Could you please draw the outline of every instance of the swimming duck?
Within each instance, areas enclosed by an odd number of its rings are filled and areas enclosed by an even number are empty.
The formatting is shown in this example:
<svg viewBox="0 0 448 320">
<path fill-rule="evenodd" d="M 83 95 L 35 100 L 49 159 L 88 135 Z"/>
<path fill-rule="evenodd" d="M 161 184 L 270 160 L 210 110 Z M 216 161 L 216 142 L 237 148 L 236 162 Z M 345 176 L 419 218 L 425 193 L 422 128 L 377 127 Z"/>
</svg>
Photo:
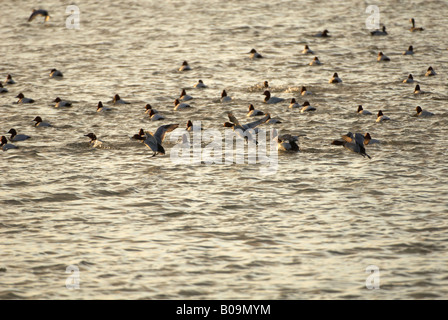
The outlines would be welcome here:
<svg viewBox="0 0 448 320">
<path fill-rule="evenodd" d="M 419 85 L 416 85 L 415 89 L 414 90 L 414 94 L 418 95 L 419 94 L 425 94 L 428 92 L 421 90 Z"/>
<path fill-rule="evenodd" d="M 359 105 L 357 111 L 357 113 L 364 115 L 372 115 L 372 113 L 370 111 L 366 110 L 363 109 L 362 105 Z"/>
<path fill-rule="evenodd" d="M 424 75 L 427 76 L 432 76 L 436 75 L 436 73 L 432 67 L 430 66 L 427 70 L 426 74 Z"/>
<path fill-rule="evenodd" d="M 314 35 L 314 37 L 330 37 L 329 33 L 328 35 L 329 32 L 326 28 L 325 30 Z"/>
<path fill-rule="evenodd" d="M 264 96 L 265 94 L 264 102 L 268 104 L 273 104 L 281 102 L 283 102 L 285 99 L 277 97 L 272 97 L 270 91 L 266 90 L 265 90 L 263 94 Z"/>
<path fill-rule="evenodd" d="M 34 9 L 33 9 L 32 13 L 29 18 L 28 21 L 29 22 L 33 20 L 36 16 L 43 16 L 45 18 L 44 21 L 45 22 L 49 21 L 50 17 L 47 10 L 39 9 L 38 10 Z"/>
<path fill-rule="evenodd" d="M 421 27 L 415 27 L 415 22 L 414 18 L 411 18 L 410 21 L 412 23 L 412 27 L 410 29 L 411 32 L 419 31 L 423 31 L 424 29 Z"/>
<path fill-rule="evenodd" d="M 249 51 L 250 57 L 251 59 L 255 59 L 253 58 L 257 59 L 262 58 L 264 57 L 255 50 L 256 49 L 251 49 L 250 53 Z"/>
<path fill-rule="evenodd" d="M 72 105 L 72 103 L 70 102 L 61 100 L 58 96 L 53 102 L 56 102 L 55 108 L 64 107 L 71 107 Z"/>
<path fill-rule="evenodd" d="M 380 122 L 390 120 L 390 118 L 389 117 L 384 115 L 382 111 L 383 110 L 379 110 L 379 113 L 378 111 L 376 122 Z"/>
<path fill-rule="evenodd" d="M 99 101 L 97 106 L 97 110 L 95 111 L 100 112 L 111 111 L 111 109 L 107 107 L 103 106 L 102 102 L 100 101 Z"/>
<path fill-rule="evenodd" d="M 311 92 L 307 90 L 305 86 L 302 86 L 301 89 L 301 95 L 303 96 L 307 95 L 311 95 L 312 94 Z"/>
<path fill-rule="evenodd" d="M 30 98 L 24 98 L 26 97 L 22 94 L 24 93 L 20 93 L 15 97 L 20 99 L 16 102 L 19 104 L 26 103 L 33 103 L 36 101 Z"/>
<path fill-rule="evenodd" d="M 141 141 L 140 142 L 144 140 L 145 140 L 146 133 L 145 133 L 144 129 L 140 128 L 142 129 L 140 129 L 138 134 L 132 135 L 134 136 L 130 138 L 134 139 Z"/>
<path fill-rule="evenodd" d="M 51 124 L 44 122 L 43 121 L 41 117 L 39 116 L 37 116 L 33 121 L 37 122 L 33 125 L 36 127 L 51 127 Z"/>
<path fill-rule="evenodd" d="M 175 111 L 184 109 L 192 107 L 188 104 L 184 103 L 179 103 L 181 102 L 177 99 L 175 99 L 174 104 L 175 107 L 174 108 Z"/>
<path fill-rule="evenodd" d="M 182 65 L 178 70 L 179 71 L 187 71 L 191 70 L 191 67 L 189 65 L 187 61 L 184 61 Z"/>
<path fill-rule="evenodd" d="M 155 113 L 154 110 L 151 110 L 149 114 L 149 116 L 151 120 L 152 121 L 163 120 L 165 119 L 162 115 L 158 114 Z"/>
<path fill-rule="evenodd" d="M 329 81 L 329 83 L 342 83 L 342 80 L 339 78 L 338 73 L 334 73 L 332 78 Z"/>
<path fill-rule="evenodd" d="M 372 139 L 371 135 L 367 132 L 364 136 L 364 144 L 366 145 L 379 144 L 380 142 L 380 140 L 374 139 Z"/>
<path fill-rule="evenodd" d="M 169 125 L 165 125 L 158 127 L 158 128 L 153 135 L 151 132 L 146 132 L 144 137 L 137 140 L 140 140 L 150 149 L 154 152 L 152 156 L 153 157 L 157 155 L 157 154 L 161 155 L 165 155 L 165 151 L 162 145 L 162 143 L 164 139 L 167 132 L 170 132 L 174 130 L 178 127 L 178 124 L 167 124 Z"/>
<path fill-rule="evenodd" d="M 378 54 L 377 61 L 390 61 L 390 58 L 383 54 L 383 52 L 379 52 Z"/>
<path fill-rule="evenodd" d="M 9 74 L 8 74 L 6 79 L 5 82 L 7 84 L 14 84 L 17 83 L 13 80 L 11 75 Z"/>
<path fill-rule="evenodd" d="M 2 83 L 0 81 L 0 93 L 6 93 L 9 91 L 7 89 L 3 87 Z"/>
<path fill-rule="evenodd" d="M 269 124 L 281 124 L 282 122 L 281 120 L 273 118 L 270 118 L 264 123 Z"/>
<path fill-rule="evenodd" d="M 295 98 L 292 98 L 290 102 L 289 108 L 298 108 L 302 106 L 300 104 L 296 102 Z"/>
<path fill-rule="evenodd" d="M 303 49 L 302 54 L 314 54 L 314 51 L 311 50 L 308 45 L 305 45 L 304 47 L 304 51 Z"/>
<path fill-rule="evenodd" d="M 306 101 L 302 104 L 302 108 L 300 112 L 302 113 L 311 111 L 315 111 L 317 109 L 314 107 L 312 107 L 308 101 Z"/>
<path fill-rule="evenodd" d="M 322 64 L 316 55 L 313 60 L 308 64 L 311 66 L 316 65 L 320 65 Z"/>
<path fill-rule="evenodd" d="M 403 79 L 403 83 L 413 83 L 414 81 L 412 74 L 409 74 L 408 78 L 404 80 Z"/>
<path fill-rule="evenodd" d="M 4 152 L 10 149 L 18 149 L 18 147 L 12 144 L 9 144 L 5 136 L 1 136 L 0 141 L 0 146 Z"/>
<path fill-rule="evenodd" d="M 51 69 L 50 74 L 50 78 L 62 78 L 63 76 L 62 72 L 56 69 Z"/>
<path fill-rule="evenodd" d="M 252 104 L 250 104 L 247 115 L 247 117 L 260 116 L 265 114 L 265 113 L 259 110 L 256 110 Z"/>
<path fill-rule="evenodd" d="M 226 90 L 223 90 L 221 96 L 220 101 L 223 102 L 228 102 L 232 100 L 233 99 L 229 96 L 227 94 Z"/>
<path fill-rule="evenodd" d="M 382 31 L 380 30 L 371 31 L 371 35 L 374 36 L 381 36 L 386 35 L 388 34 L 386 30 L 386 28 L 384 25 L 382 28 Z"/>
<path fill-rule="evenodd" d="M 189 95 L 188 96 L 185 89 L 183 89 L 180 95 L 179 100 L 180 101 L 188 101 L 193 99 L 193 97 Z"/>
<path fill-rule="evenodd" d="M 11 135 L 9 139 L 11 141 L 23 141 L 31 138 L 30 136 L 22 134 L 17 134 L 17 131 L 13 128 L 6 133 L 11 134 Z"/>
<path fill-rule="evenodd" d="M 409 46 L 408 48 L 409 49 L 405 51 L 404 50 L 403 55 L 412 55 L 414 54 L 413 50 L 413 46 Z"/>
<path fill-rule="evenodd" d="M 354 134 L 350 132 L 346 133 L 348 134 L 342 136 L 342 139 L 334 140 L 331 145 L 341 145 L 343 146 L 347 149 L 351 151 L 359 154 L 365 157 L 372 158 L 366 153 L 365 146 L 370 142 L 366 140 L 365 139 L 364 135 L 357 133 Z"/>
<path fill-rule="evenodd" d="M 94 133 L 88 133 L 87 135 L 83 135 L 90 138 L 91 140 L 90 139 L 89 143 L 92 148 L 95 148 L 102 147 L 103 141 L 99 140 Z"/>
<path fill-rule="evenodd" d="M 197 82 L 194 86 L 196 88 L 207 88 L 207 87 L 203 82 L 202 80 L 198 80 L 198 84 Z"/>
<path fill-rule="evenodd" d="M 421 117 L 426 117 L 433 116 L 434 114 L 434 113 L 424 110 L 419 106 L 417 106 L 416 109 L 416 113 L 413 115 L 416 117 L 423 116 Z"/>
<path fill-rule="evenodd" d="M 151 111 L 152 110 L 155 112 L 153 113 L 158 113 L 158 112 L 155 108 L 154 110 L 150 104 L 146 104 L 145 107 L 145 113 L 148 113 L 148 115 Z"/>
<path fill-rule="evenodd" d="M 116 104 L 130 104 L 130 103 L 124 100 L 122 100 L 118 94 L 115 94 L 114 98 L 113 99 L 113 103 Z"/>
<path fill-rule="evenodd" d="M 186 129 L 184 130 L 189 131 L 203 130 L 203 129 L 200 125 L 198 126 L 194 126 L 192 121 L 190 120 L 188 120 L 187 123 Z"/>
</svg>

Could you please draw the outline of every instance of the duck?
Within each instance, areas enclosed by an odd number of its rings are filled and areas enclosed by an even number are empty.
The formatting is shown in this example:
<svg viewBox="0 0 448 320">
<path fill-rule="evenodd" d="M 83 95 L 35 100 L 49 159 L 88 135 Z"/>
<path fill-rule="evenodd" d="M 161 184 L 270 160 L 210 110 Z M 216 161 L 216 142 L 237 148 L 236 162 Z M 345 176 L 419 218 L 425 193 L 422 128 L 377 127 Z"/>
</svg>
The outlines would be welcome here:
<svg viewBox="0 0 448 320">
<path fill-rule="evenodd" d="M 303 50 L 302 53 L 303 54 L 314 54 L 314 51 L 310 49 L 308 45 L 305 45 Z"/>
<path fill-rule="evenodd" d="M 43 122 L 42 118 L 40 116 L 36 116 L 34 120 L 33 121 L 37 122 L 33 125 L 36 127 L 51 127 L 52 125 L 46 122 Z"/>
<path fill-rule="evenodd" d="M 264 57 L 254 49 L 251 49 L 249 53 L 250 54 L 250 58 L 253 59 L 259 59 Z"/>
<path fill-rule="evenodd" d="M 268 81 L 264 81 L 262 85 L 262 88 L 265 89 L 265 90 L 270 88 L 269 82 Z"/>
<path fill-rule="evenodd" d="M 58 96 L 53 102 L 56 102 L 55 108 L 64 107 L 71 107 L 72 105 L 72 103 L 70 102 L 61 100 Z"/>
<path fill-rule="evenodd" d="M 189 62 L 185 61 L 181 64 L 183 65 L 177 70 L 180 71 L 187 71 L 191 70 L 191 68 L 188 63 Z"/>
<path fill-rule="evenodd" d="M 163 125 L 157 128 L 157 129 L 153 135 L 151 132 L 146 132 L 144 137 L 138 138 L 138 140 L 142 141 L 145 145 L 146 146 L 154 152 L 152 156 L 153 157 L 157 155 L 164 155 L 165 151 L 162 145 L 162 143 L 164 140 L 166 133 L 175 130 L 180 125 L 176 124 L 170 124 L 166 125 Z"/>
<path fill-rule="evenodd" d="M 114 98 L 113 96 L 113 101 L 111 101 L 115 104 L 130 104 L 130 103 L 126 101 L 121 99 L 121 97 L 117 94 L 115 94 Z"/>
<path fill-rule="evenodd" d="M 424 110 L 419 106 L 417 106 L 416 109 L 416 113 L 413 115 L 416 117 L 423 116 L 421 117 L 426 117 L 433 116 L 434 114 L 434 113 Z"/>
<path fill-rule="evenodd" d="M 428 92 L 421 90 L 421 89 L 419 85 L 416 85 L 415 89 L 414 90 L 414 94 L 417 95 L 421 94 L 425 94 Z"/>
<path fill-rule="evenodd" d="M 30 136 L 22 134 L 17 134 L 17 131 L 13 128 L 6 133 L 11 134 L 9 140 L 13 142 L 14 141 L 23 141 L 31 138 Z"/>
<path fill-rule="evenodd" d="M 186 103 L 179 103 L 181 102 L 177 99 L 175 99 L 174 104 L 174 110 L 176 111 L 188 108 L 192 107 L 188 104 Z"/>
<path fill-rule="evenodd" d="M 263 94 L 264 96 L 265 94 L 264 102 L 268 104 L 273 104 L 281 102 L 283 102 L 285 99 L 277 97 L 272 97 L 270 92 L 269 90 L 265 90 Z"/>
<path fill-rule="evenodd" d="M 151 110 L 149 114 L 149 116 L 152 122 L 153 121 L 164 120 L 165 118 L 161 115 L 157 113 L 157 114 L 153 111 L 155 110 Z"/>
<path fill-rule="evenodd" d="M 335 140 L 330 144 L 335 145 L 341 145 L 345 148 L 351 151 L 359 154 L 365 157 L 372 158 L 366 153 L 365 146 L 370 142 L 366 140 L 365 139 L 364 135 L 357 133 L 354 134 L 350 132 L 346 133 L 348 134 L 342 136 L 342 139 Z"/>
<path fill-rule="evenodd" d="M 281 124 L 282 122 L 281 120 L 273 118 L 270 118 L 264 123 L 269 124 Z"/>
<path fill-rule="evenodd" d="M 226 90 L 223 90 L 221 96 L 220 101 L 223 102 L 228 102 L 232 100 L 233 99 L 229 96 L 227 94 Z"/>
<path fill-rule="evenodd" d="M 53 68 L 53 69 L 50 70 L 50 78 L 62 78 L 63 76 L 62 72 L 58 70 Z"/>
<path fill-rule="evenodd" d="M 432 76 L 436 75 L 436 73 L 432 67 L 430 66 L 427 70 L 426 74 L 424 75 L 427 76 Z"/>
<path fill-rule="evenodd" d="M 358 114 L 367 115 L 372 115 L 372 113 L 370 111 L 366 110 L 363 109 L 362 105 L 359 105 L 357 111 Z"/>
<path fill-rule="evenodd" d="M 382 30 L 376 29 L 378 30 L 372 31 L 371 30 L 371 35 L 374 36 L 381 36 L 388 35 L 387 30 L 386 32 L 386 27 L 384 26 L 383 25 Z"/>
<path fill-rule="evenodd" d="M 3 87 L 2 83 L 0 81 L 0 93 L 6 93 L 9 91 L 7 89 Z"/>
<path fill-rule="evenodd" d="M 246 124 L 241 124 L 237 119 L 232 113 L 228 113 L 228 117 L 230 122 L 225 122 L 223 127 L 229 127 L 233 129 L 237 134 L 247 142 L 252 142 L 257 144 L 256 136 L 254 137 L 252 133 L 256 135 L 258 132 L 257 126 L 264 123 L 270 119 L 270 114 L 267 114 L 262 118 L 256 121 L 251 122 Z"/>
<path fill-rule="evenodd" d="M 296 102 L 295 98 L 292 98 L 290 102 L 289 108 L 298 108 L 302 106 L 300 104 Z"/>
<path fill-rule="evenodd" d="M 273 140 L 278 142 L 277 143 L 277 150 L 279 151 L 292 152 L 298 152 L 301 150 L 300 149 L 297 143 L 298 141 L 298 136 L 293 136 L 290 134 L 284 134 L 280 136 L 278 135 L 276 129 L 273 134 L 274 136 Z"/>
<path fill-rule="evenodd" d="M 383 110 L 379 110 L 379 113 L 378 111 L 376 122 L 381 122 L 390 120 L 390 118 L 389 117 L 384 115 L 382 111 Z"/>
<path fill-rule="evenodd" d="M 111 109 L 102 105 L 104 104 L 100 101 L 98 103 L 96 112 L 100 112 L 111 111 Z"/>
<path fill-rule="evenodd" d="M 334 73 L 332 78 L 329 81 L 329 83 L 342 83 L 342 80 L 339 78 L 338 73 Z"/>
<path fill-rule="evenodd" d="M 1 136 L 0 141 L 0 146 L 4 152 L 10 149 L 18 149 L 18 147 L 12 144 L 8 143 L 8 142 L 5 136 Z"/>
<path fill-rule="evenodd" d="M 44 18 L 44 22 L 48 22 L 50 18 L 50 16 L 47 10 L 41 9 L 33 9 L 31 14 L 28 20 L 28 22 L 31 22 L 35 17 L 39 16 L 43 16 Z"/>
<path fill-rule="evenodd" d="M 412 74 L 409 74 L 407 79 L 403 80 L 403 83 L 413 83 L 414 81 Z"/>
<path fill-rule="evenodd" d="M 388 57 L 384 54 L 382 53 L 384 52 L 379 52 L 378 54 L 377 61 L 390 61 L 390 58 Z"/>
<path fill-rule="evenodd" d="M 410 29 L 411 32 L 421 31 L 425 30 L 421 27 L 415 27 L 415 19 L 413 18 L 411 18 L 410 21 L 412 23 L 412 27 Z"/>
<path fill-rule="evenodd" d="M 20 93 L 15 97 L 20 99 L 16 102 L 19 104 L 20 104 L 29 103 L 27 104 L 33 103 L 36 101 L 30 98 L 26 98 L 23 94 L 24 93 Z"/>
<path fill-rule="evenodd" d="M 187 123 L 186 129 L 184 130 L 189 131 L 203 130 L 203 129 L 199 123 L 199 127 L 198 125 L 193 125 L 193 122 L 190 120 L 188 120 Z"/>
<path fill-rule="evenodd" d="M 230 122 L 226 122 L 224 123 L 224 127 L 228 127 L 233 128 L 233 130 L 239 129 L 243 132 L 248 131 L 246 130 L 254 129 L 257 134 L 258 130 L 257 126 L 267 122 L 271 117 L 269 113 L 265 114 L 265 116 L 264 117 L 252 122 L 244 124 L 241 124 L 237 119 L 232 113 L 228 113 L 228 117 Z"/>
<path fill-rule="evenodd" d="M 203 80 L 198 80 L 198 81 L 194 86 L 194 88 L 207 88 L 207 87 L 203 82 Z"/>
<path fill-rule="evenodd" d="M 146 135 L 146 134 L 143 128 L 142 127 L 139 131 L 139 133 L 132 136 L 131 139 L 139 140 L 140 141 L 144 140 L 144 139 Z"/>
<path fill-rule="evenodd" d="M 316 55 L 313 60 L 308 64 L 311 66 L 316 65 L 320 65 L 322 64 Z"/>
<path fill-rule="evenodd" d="M 158 112 L 155 108 L 154 110 L 150 104 L 146 104 L 145 107 L 145 113 L 148 113 L 148 115 L 151 111 L 152 110 L 155 112 L 153 113 L 158 113 Z"/>
<path fill-rule="evenodd" d="M 409 46 L 407 50 L 403 52 L 403 55 L 412 55 L 414 54 L 413 50 L 413 46 L 411 46 L 413 45 Z"/>
<path fill-rule="evenodd" d="M 311 106 L 309 102 L 307 101 L 305 101 L 302 105 L 301 111 L 299 112 L 303 113 L 311 111 L 316 111 L 316 108 Z"/>
<path fill-rule="evenodd" d="M 253 105 L 254 104 L 250 104 L 247 115 L 247 117 L 260 116 L 265 115 L 265 113 L 259 110 L 256 110 Z"/>
<path fill-rule="evenodd" d="M 377 144 L 381 143 L 380 140 L 374 139 L 372 139 L 371 134 L 367 132 L 364 136 L 364 143 L 365 145 L 369 144 L 367 145 Z"/>
<path fill-rule="evenodd" d="M 329 33 L 328 35 L 329 32 L 326 28 L 325 30 L 314 35 L 314 37 L 330 37 Z"/>
<path fill-rule="evenodd" d="M 179 100 L 180 101 L 188 101 L 193 99 L 193 97 L 187 94 L 185 89 L 183 89 L 180 95 Z"/>
<path fill-rule="evenodd" d="M 91 140 L 90 139 L 89 143 L 92 148 L 97 148 L 102 147 L 103 143 L 103 141 L 99 140 L 95 134 L 93 133 L 89 133 L 85 135 L 83 135 L 90 138 Z"/>
<path fill-rule="evenodd" d="M 301 95 L 303 96 L 307 95 L 311 95 L 313 93 L 309 91 L 308 91 L 305 86 L 302 86 L 301 89 Z"/>
<path fill-rule="evenodd" d="M 6 80 L 5 79 L 5 84 L 12 85 L 10 84 L 14 84 L 16 83 L 12 78 L 11 74 L 8 74 Z"/>
</svg>

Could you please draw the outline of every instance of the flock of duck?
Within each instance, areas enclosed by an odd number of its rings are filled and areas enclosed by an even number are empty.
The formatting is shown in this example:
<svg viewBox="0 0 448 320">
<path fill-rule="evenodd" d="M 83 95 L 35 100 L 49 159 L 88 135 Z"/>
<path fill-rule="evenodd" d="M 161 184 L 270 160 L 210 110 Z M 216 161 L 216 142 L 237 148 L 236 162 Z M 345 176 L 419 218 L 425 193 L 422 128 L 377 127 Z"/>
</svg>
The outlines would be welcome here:
<svg viewBox="0 0 448 320">
<path fill-rule="evenodd" d="M 231 128 L 244 136 L 246 140 L 256 140 L 250 132 L 257 133 L 258 125 L 282 123 L 277 119 L 273 119 L 270 114 L 257 109 L 250 103 L 248 110 L 247 117 L 261 117 L 257 120 L 243 124 L 231 113 L 227 114 L 229 121 L 224 123 L 224 127 Z M 142 143 L 153 151 L 153 156 L 166 154 L 162 144 L 166 134 L 178 128 L 180 124 L 168 124 L 157 127 L 154 133 L 141 129 L 132 138 Z M 371 158 L 366 152 L 366 145 L 380 142 L 371 137 L 369 133 L 364 134 L 348 132 L 339 139 L 334 140 L 331 144 L 341 146 L 364 157 Z M 278 151 L 300 152 L 298 136 L 289 133 L 280 135 L 274 130 L 274 138 L 278 144 Z M 13 142 L 20 142 L 32 138 L 27 135 L 18 133 L 16 129 L 12 128 L 7 132 L 10 137 L 1 136 L 1 147 L 3 151 L 18 148 Z M 269 104 L 285 103 L 285 99 L 277 97 L 271 95 L 269 82 L 265 81 L 258 87 L 263 91 L 264 103 Z M 174 100 L 174 112 L 191 108 L 188 102 L 194 98 L 187 94 L 186 90 L 182 89 L 180 96 Z M 299 104 L 293 97 L 289 103 L 289 109 L 299 109 L 301 113 L 312 112 L 317 108 L 312 106 L 309 101 Z M 151 121 L 165 120 L 164 116 L 150 105 L 146 103 L 145 111 Z M 93 148 L 101 147 L 103 142 L 97 138 L 95 133 L 91 132 L 85 135 L 90 139 L 89 144 Z M 44 22 L 49 20 L 50 16 L 46 10 L 34 10 L 28 20 L 29 22 L 38 16 L 44 16 Z M 27 97 L 21 92 L 15 97 L 19 99 L 16 104 L 31 104 L 36 102 L 32 99 Z M 54 101 L 54 108 L 61 108 L 72 107 L 72 102 L 64 101 L 57 97 Z M 42 117 L 36 116 L 33 121 L 35 127 L 51 127 L 51 124 L 43 121 Z M 417 106 L 415 116 L 433 116 L 434 114 Z M 386 26 L 371 32 L 371 36 L 387 36 Z M 248 52 L 250 59 L 263 59 L 263 55 L 253 49 Z M 220 103 L 226 103 L 232 101 L 232 99 L 224 89 L 221 94 Z M 64 78 L 62 72 L 53 68 L 48 75 L 52 78 Z M 112 104 L 130 104 L 117 94 L 112 99 Z M 378 110 L 376 122 L 389 121 L 389 117 L 383 114 L 382 110 Z M 16 83 L 9 73 L 3 83 L 7 86 L 12 88 Z M 185 60 L 178 69 L 179 72 L 186 72 L 193 69 Z M 97 105 L 97 112 L 107 112 L 112 110 L 99 101 Z M 362 105 L 358 105 L 356 112 L 361 115 L 373 115 L 370 111 L 363 109 Z M 328 81 L 333 84 L 343 83 L 337 72 Z M 382 52 L 378 52 L 378 62 L 386 62 L 391 60 Z M 301 54 L 308 55 L 314 55 L 314 51 L 306 44 Z M 409 21 L 412 23 L 411 32 L 424 31 L 421 27 L 415 27 L 415 21 L 412 17 Z M 197 89 L 207 88 L 206 84 L 200 79 L 193 87 Z M 313 94 L 302 85 L 300 95 L 304 97 Z M 328 29 L 313 36 L 320 37 L 330 37 Z M 437 73 L 430 66 L 424 76 L 433 76 Z M 0 94 L 6 94 L 10 91 L 0 82 Z M 186 133 L 191 132 L 194 128 L 192 122 L 188 119 Z M 319 59 L 316 55 L 309 65 L 321 65 Z M 411 73 L 402 83 L 414 83 L 413 77 Z M 415 86 L 414 94 L 424 94 L 419 85 Z M 409 55 L 414 54 L 412 45 L 402 55 Z M 183 139 L 188 141 L 187 134 L 183 134 Z"/>
</svg>

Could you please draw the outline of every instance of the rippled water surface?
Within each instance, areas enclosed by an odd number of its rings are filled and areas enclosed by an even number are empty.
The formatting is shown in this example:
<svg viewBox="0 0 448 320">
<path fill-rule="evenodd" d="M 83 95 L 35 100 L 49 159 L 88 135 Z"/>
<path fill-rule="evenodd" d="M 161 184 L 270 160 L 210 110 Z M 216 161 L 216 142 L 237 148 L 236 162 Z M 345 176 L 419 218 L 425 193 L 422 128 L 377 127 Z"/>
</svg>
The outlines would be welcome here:
<svg viewBox="0 0 448 320">
<path fill-rule="evenodd" d="M 33 138 L 16 144 L 20 149 L 1 152 L 0 210 L 0 299 L 446 299 L 448 295 L 448 237 L 447 84 L 448 40 L 446 28 L 447 1 L 382 1 L 379 21 L 387 26 L 388 37 L 371 37 L 365 26 L 367 1 L 115 1 L 109 4 L 99 1 L 79 1 L 80 30 L 65 28 L 67 1 L 49 0 L 41 4 L 53 17 L 43 25 L 41 16 L 30 23 L 26 22 L 35 3 L 28 1 L 2 3 L 0 82 L 10 73 L 17 83 L 5 86 L 10 92 L 0 94 L 0 130 L 3 135 L 12 127 Z M 249 103 L 283 121 L 275 126 L 279 132 L 300 134 L 300 154 L 278 154 L 278 171 L 272 175 L 260 175 L 261 164 L 174 164 L 170 159 L 171 141 L 165 140 L 166 155 L 151 158 L 152 152 L 143 145 L 128 138 L 142 128 L 153 131 L 161 124 L 177 123 L 184 128 L 188 119 L 201 121 L 204 129 L 214 128 L 223 133 L 229 110 L 245 123 Z M 366 147 L 370 160 L 330 143 L 346 132 L 368 132 L 383 143 Z M 287 109 L 291 98 L 304 102 L 297 89 L 304 84 L 313 94 L 308 99 L 318 110 L 308 115 Z M 173 101 L 184 87 L 193 98 L 190 111 L 173 111 Z M 372 264 L 380 269 L 380 290 L 366 289 L 366 268 Z M 381 108 L 393 121 L 376 124 L 374 116 L 357 116 L 356 109 L 360 103 L 374 114 Z M 259 83 L 270 82 L 272 94 L 286 99 L 284 103 L 265 105 Z M 79 268 L 80 290 L 66 289 L 67 267 L 71 265 Z M 159 123 L 149 121 L 143 110 L 148 102 L 167 118 Z M 90 149 L 85 133 L 94 132 L 106 143 L 102 149 Z M 413 96 L 414 84 L 401 83 L 411 72 L 427 95 Z M 307 43 L 324 65 L 308 66 L 314 55 L 300 54 Z M 57 109 L 52 102 L 57 96 L 73 102 L 73 108 Z M 430 118 L 411 117 L 418 105 L 436 114 Z M 50 128 L 35 128 L 32 121 L 37 114 L 54 126 Z M 37 101 L 31 105 L 15 104 L 19 91 Z M 417 34 L 409 31 L 411 16 L 426 30 Z M 265 58 L 254 62 L 246 52 L 255 47 Z M 95 113 L 99 100 L 114 110 L 106 114 Z M 64 72 L 62 81 L 48 78 L 52 67 Z M 131 105 L 114 105 L 110 102 L 116 92 Z M 225 88 L 234 101 L 223 105 L 218 99 Z M 335 71 L 344 81 L 339 86 L 327 82 Z M 375 61 L 380 50 L 392 59 L 388 64 Z M 327 28 L 333 37 L 324 39 L 311 36 Z M 185 59 L 193 69 L 187 73 L 176 71 Z M 192 87 L 201 78 L 209 88 L 200 90 Z M 430 65 L 438 74 L 434 77 L 423 76 Z M 415 46 L 413 57 L 401 54 L 411 45 Z"/>
</svg>

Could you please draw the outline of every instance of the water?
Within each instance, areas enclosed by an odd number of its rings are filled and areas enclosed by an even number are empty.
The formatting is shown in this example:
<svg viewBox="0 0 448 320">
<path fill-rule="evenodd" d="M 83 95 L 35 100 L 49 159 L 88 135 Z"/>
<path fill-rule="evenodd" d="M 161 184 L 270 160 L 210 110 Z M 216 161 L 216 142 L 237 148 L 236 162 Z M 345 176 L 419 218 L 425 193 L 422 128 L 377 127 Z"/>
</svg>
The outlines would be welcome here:
<svg viewBox="0 0 448 320">
<path fill-rule="evenodd" d="M 387 25 L 388 37 L 371 37 L 365 26 L 367 2 L 283 1 L 277 3 L 234 1 L 187 2 L 179 1 L 117 1 L 107 5 L 99 1 L 80 1 L 80 30 L 65 28 L 67 3 L 51 0 L 44 3 L 52 18 L 44 25 L 41 18 L 27 24 L 33 3 L 2 3 L 1 82 L 10 72 L 17 83 L 0 96 L 2 134 L 13 127 L 33 139 L 16 143 L 21 149 L 0 153 L 2 167 L 0 193 L 0 299 L 444 299 L 448 298 L 447 247 L 447 116 L 446 107 L 448 44 L 445 22 L 448 10 L 446 1 L 388 1 L 380 6 L 381 23 Z M 259 170 L 262 165 L 176 165 L 169 160 L 171 142 L 164 144 L 168 155 L 151 158 L 150 149 L 128 139 L 141 128 L 154 131 L 160 123 L 149 123 L 143 112 L 147 102 L 167 117 L 163 124 L 179 123 L 182 128 L 188 119 L 202 121 L 203 128 L 218 128 L 221 132 L 230 110 L 242 121 L 250 103 L 284 121 L 276 129 L 301 135 L 299 154 L 280 154 L 277 174 L 263 177 Z M 367 132 L 384 143 L 367 147 L 371 161 L 329 143 L 347 132 Z M 304 115 L 286 109 L 292 96 L 303 102 L 296 91 L 302 84 L 315 94 L 308 98 L 318 111 Z M 288 99 L 284 104 L 264 105 L 262 91 L 253 88 L 268 79 L 274 95 Z M 172 103 L 184 87 L 193 98 L 191 111 L 174 112 Z M 375 113 L 380 109 L 395 121 L 377 124 L 374 116 L 359 117 L 355 112 L 358 104 Z M 380 290 L 366 289 L 366 269 L 371 264 L 380 269 Z M 66 267 L 72 265 L 79 269 L 80 290 L 66 289 Z M 93 131 L 108 147 L 91 150 L 84 135 Z M 313 57 L 299 53 L 308 43 L 324 65 L 316 67 L 307 66 Z M 413 96 L 414 84 L 401 84 L 410 72 L 428 95 Z M 54 109 L 52 102 L 57 96 L 75 102 L 71 109 Z M 411 117 L 417 105 L 437 114 L 427 119 Z M 38 101 L 32 105 L 16 105 L 14 97 L 20 92 Z M 31 120 L 38 115 L 55 127 L 35 129 Z M 109 103 L 116 92 L 132 105 L 114 106 Z M 409 33 L 411 16 L 426 30 L 422 33 Z M 99 100 L 114 109 L 106 115 L 94 112 Z M 220 104 L 219 97 L 223 88 L 235 99 L 229 104 Z M 250 61 L 247 52 L 255 47 L 266 59 Z M 328 28 L 333 37 L 321 40 L 310 35 Z M 48 78 L 52 67 L 64 72 L 63 81 Z M 327 84 L 334 71 L 344 80 L 342 85 Z M 375 62 L 379 50 L 391 57 L 391 63 Z M 186 59 L 194 70 L 184 73 L 176 71 Z M 204 90 L 192 89 L 199 78 L 209 86 Z M 439 75 L 423 77 L 430 64 Z M 401 55 L 410 45 L 414 46 L 415 56 Z"/>
</svg>

